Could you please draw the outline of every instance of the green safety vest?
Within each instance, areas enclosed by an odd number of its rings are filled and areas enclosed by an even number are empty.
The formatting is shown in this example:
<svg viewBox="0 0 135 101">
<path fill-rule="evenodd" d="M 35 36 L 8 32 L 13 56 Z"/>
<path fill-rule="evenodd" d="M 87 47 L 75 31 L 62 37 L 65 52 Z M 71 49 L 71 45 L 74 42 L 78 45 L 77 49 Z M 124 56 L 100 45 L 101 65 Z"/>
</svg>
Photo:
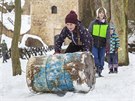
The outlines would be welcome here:
<svg viewBox="0 0 135 101">
<path fill-rule="evenodd" d="M 97 24 L 93 25 L 93 30 L 92 35 L 97 36 L 104 38 L 106 38 L 107 30 L 108 25 L 100 25 Z"/>
</svg>

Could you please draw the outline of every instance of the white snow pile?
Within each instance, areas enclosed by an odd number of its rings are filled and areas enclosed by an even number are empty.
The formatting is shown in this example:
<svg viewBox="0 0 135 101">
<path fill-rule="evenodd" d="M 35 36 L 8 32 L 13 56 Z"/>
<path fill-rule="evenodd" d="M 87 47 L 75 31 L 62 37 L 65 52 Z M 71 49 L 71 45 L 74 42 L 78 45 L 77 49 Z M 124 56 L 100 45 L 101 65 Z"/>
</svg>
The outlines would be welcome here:
<svg viewBox="0 0 135 101">
<path fill-rule="evenodd" d="M 43 45 L 45 48 L 46 50 L 48 47 L 43 41 L 41 38 L 35 35 L 25 34 L 22 39 L 20 45 L 19 43 L 19 47 L 23 47 L 21 48 L 27 47 L 25 44 L 26 40 L 30 37 L 34 39 L 36 39 L 40 41 Z"/>
<path fill-rule="evenodd" d="M 25 34 L 22 39 L 20 43 L 18 43 L 18 46 L 21 48 L 27 48 L 27 46 L 25 44 L 26 40 L 30 37 L 34 39 L 36 39 L 40 41 L 43 45 L 45 48 L 46 50 L 48 47 L 43 41 L 40 37 L 34 35 L 26 34 Z M 12 47 L 11 46 L 12 39 L 8 37 L 3 34 L 2 33 L 1 41 L 2 43 L 2 40 L 5 40 L 6 44 L 7 42 L 8 49 Z"/>
</svg>

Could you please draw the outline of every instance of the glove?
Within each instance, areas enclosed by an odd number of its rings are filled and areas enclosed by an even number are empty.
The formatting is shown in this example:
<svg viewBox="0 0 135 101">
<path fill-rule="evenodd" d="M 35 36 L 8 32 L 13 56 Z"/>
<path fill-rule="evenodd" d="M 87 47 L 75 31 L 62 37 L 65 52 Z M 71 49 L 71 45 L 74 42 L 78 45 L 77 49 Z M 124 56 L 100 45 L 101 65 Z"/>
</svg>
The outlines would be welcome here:
<svg viewBox="0 0 135 101">
<path fill-rule="evenodd" d="M 54 52 L 54 54 L 60 54 L 62 52 L 57 51 L 59 52 Z"/>
</svg>

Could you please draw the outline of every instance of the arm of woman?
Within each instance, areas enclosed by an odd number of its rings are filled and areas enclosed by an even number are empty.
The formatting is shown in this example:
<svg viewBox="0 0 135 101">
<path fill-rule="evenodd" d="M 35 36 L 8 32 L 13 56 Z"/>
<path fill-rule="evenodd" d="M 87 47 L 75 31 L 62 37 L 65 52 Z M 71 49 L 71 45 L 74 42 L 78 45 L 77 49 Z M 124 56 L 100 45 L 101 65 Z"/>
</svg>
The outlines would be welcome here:
<svg viewBox="0 0 135 101">
<path fill-rule="evenodd" d="M 64 41 L 64 40 L 67 36 L 66 27 L 64 27 L 61 32 L 58 38 L 55 43 L 55 53 L 60 53 L 61 52 L 61 48 L 62 44 Z"/>
</svg>

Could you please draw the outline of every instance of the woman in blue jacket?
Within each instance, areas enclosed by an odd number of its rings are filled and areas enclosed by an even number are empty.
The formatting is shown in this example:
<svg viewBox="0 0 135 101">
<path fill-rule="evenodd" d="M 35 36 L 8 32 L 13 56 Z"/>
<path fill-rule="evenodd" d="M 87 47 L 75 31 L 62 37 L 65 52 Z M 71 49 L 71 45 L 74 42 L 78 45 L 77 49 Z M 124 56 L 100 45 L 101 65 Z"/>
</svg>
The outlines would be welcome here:
<svg viewBox="0 0 135 101">
<path fill-rule="evenodd" d="M 58 38 L 55 43 L 55 53 L 59 53 L 61 52 L 61 48 L 62 44 L 64 41 L 64 40 L 66 37 L 70 39 L 71 41 L 71 42 L 65 52 L 66 53 L 71 53 L 81 51 L 89 51 L 92 46 L 92 36 L 90 34 L 82 24 L 77 18 L 77 14 L 73 11 L 69 11 L 71 12 L 66 16 L 65 20 L 65 24 L 66 24 L 64 28 L 62 30 Z"/>
</svg>

